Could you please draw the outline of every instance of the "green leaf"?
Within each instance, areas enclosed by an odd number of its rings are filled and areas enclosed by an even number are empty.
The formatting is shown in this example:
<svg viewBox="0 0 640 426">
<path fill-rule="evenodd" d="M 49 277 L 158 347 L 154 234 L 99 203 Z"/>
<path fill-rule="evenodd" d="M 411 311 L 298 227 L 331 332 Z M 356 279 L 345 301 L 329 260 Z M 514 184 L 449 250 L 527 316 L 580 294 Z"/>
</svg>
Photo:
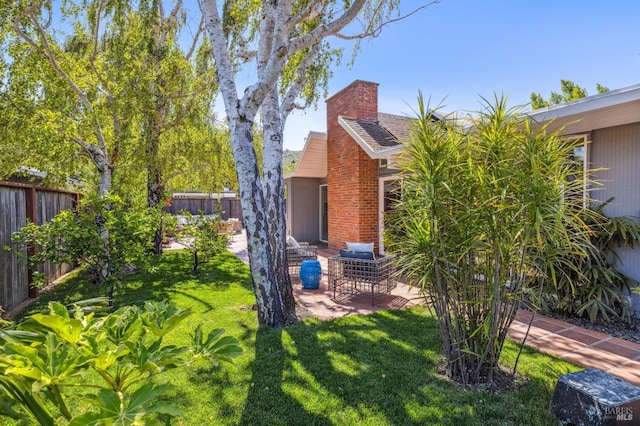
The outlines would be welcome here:
<svg viewBox="0 0 640 426">
<path fill-rule="evenodd" d="M 156 302 L 157 303 L 146 302 L 141 316 L 145 326 L 153 333 L 157 336 L 164 336 L 179 325 L 182 321 L 192 313 L 191 309 L 180 309 L 173 303 L 167 303 L 166 301 Z"/>
<path fill-rule="evenodd" d="M 70 422 L 68 426 L 103 425 L 110 425 L 114 424 L 121 425 L 147 424 L 152 421 L 157 413 L 165 414 L 171 416 L 181 416 L 182 412 L 174 403 L 156 400 L 173 387 L 169 385 L 162 385 L 154 388 L 152 384 L 145 384 L 133 393 L 128 402 L 120 398 L 116 392 L 104 389 L 100 390 L 98 396 L 89 396 L 88 399 L 97 407 L 98 411 L 89 412 L 76 417 Z"/>
<path fill-rule="evenodd" d="M 198 324 L 192 336 L 192 342 L 194 354 L 201 359 L 207 359 L 216 365 L 220 359 L 221 361 L 232 362 L 232 359 L 242 355 L 243 351 L 237 339 L 231 336 L 226 336 L 222 337 L 224 333 L 224 329 L 220 328 L 214 329 L 208 334 L 206 339 L 203 339 L 202 327 Z"/>
</svg>

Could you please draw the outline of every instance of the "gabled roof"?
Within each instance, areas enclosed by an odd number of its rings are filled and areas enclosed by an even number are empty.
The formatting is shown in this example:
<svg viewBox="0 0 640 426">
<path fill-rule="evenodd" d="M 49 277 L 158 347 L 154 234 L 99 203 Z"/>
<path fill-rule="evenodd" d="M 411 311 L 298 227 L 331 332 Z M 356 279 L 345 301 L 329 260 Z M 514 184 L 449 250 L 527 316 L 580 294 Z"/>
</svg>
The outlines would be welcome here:
<svg viewBox="0 0 640 426">
<path fill-rule="evenodd" d="M 373 122 L 355 119 L 342 116 L 338 117 L 338 122 L 372 159 L 382 159 L 398 153 L 403 150 L 403 143 L 409 140 L 415 124 L 415 119 L 403 116 L 383 113 L 378 113 L 378 122 Z M 440 119 L 440 117 L 435 115 L 436 119 Z"/>
<path fill-rule="evenodd" d="M 340 116 L 338 119 L 340 124 L 372 159 L 384 159 L 400 153 L 405 146 L 401 143 L 410 139 L 415 119 L 403 116 L 384 113 L 378 113 L 378 122 L 374 123 Z M 327 133 L 311 131 L 308 135 L 298 163 L 294 172 L 284 175 L 284 180 L 295 177 L 318 178 L 327 178 Z M 439 120 L 443 118 L 434 114 L 435 119 Z"/>
<path fill-rule="evenodd" d="M 304 147 L 294 172 L 284 175 L 284 179 L 295 177 L 326 178 L 327 174 L 327 135 L 323 132 L 310 131 L 306 139 Z"/>
<path fill-rule="evenodd" d="M 640 84 L 578 99 L 567 103 L 555 105 L 533 111 L 527 114 L 538 122 L 543 123 L 553 119 L 552 127 L 557 128 L 561 126 L 565 126 L 563 133 L 568 134 L 582 133 L 597 129 L 611 127 L 640 121 Z"/>
</svg>

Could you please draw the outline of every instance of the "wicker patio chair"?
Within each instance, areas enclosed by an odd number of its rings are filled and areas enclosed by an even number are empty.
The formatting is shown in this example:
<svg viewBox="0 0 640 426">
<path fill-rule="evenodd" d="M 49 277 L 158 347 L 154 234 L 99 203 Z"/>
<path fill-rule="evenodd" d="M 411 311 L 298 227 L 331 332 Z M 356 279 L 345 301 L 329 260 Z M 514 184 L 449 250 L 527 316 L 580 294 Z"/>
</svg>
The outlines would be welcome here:
<svg viewBox="0 0 640 426">
<path fill-rule="evenodd" d="M 397 276 L 395 266 L 393 262 L 395 256 L 391 255 L 374 260 L 348 257 L 342 255 L 330 257 L 328 260 L 328 280 L 329 290 L 333 291 L 333 298 L 336 299 L 337 295 L 347 294 L 351 295 L 356 294 L 364 294 L 371 295 L 373 307 L 376 298 L 389 293 L 397 287 Z"/>
<path fill-rule="evenodd" d="M 298 275 L 303 260 L 317 260 L 318 247 L 311 245 L 307 242 L 298 242 L 290 236 L 287 239 L 287 264 L 290 275 Z"/>
</svg>

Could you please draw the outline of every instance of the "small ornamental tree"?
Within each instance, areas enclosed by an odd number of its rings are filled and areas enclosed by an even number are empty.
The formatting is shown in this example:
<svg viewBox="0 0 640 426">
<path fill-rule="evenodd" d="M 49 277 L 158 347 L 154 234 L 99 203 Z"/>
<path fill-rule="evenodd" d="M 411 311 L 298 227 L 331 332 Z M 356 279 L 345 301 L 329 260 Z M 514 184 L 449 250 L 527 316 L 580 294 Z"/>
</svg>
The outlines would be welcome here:
<svg viewBox="0 0 640 426">
<path fill-rule="evenodd" d="M 420 98 L 417 125 L 413 138 L 407 144 L 402 190 L 387 238 L 387 247 L 398 254 L 402 272 L 421 288 L 438 318 L 447 364 L 447 376 L 464 384 L 492 383 L 499 368 L 498 362 L 508 329 L 520 305 L 528 285 L 539 282 L 532 277 L 544 277 L 546 260 L 559 253 L 570 252 L 584 256 L 589 243 L 587 227 L 573 214 L 581 208 L 582 198 L 570 195 L 578 193 L 583 182 L 581 169 L 571 164 L 573 143 L 541 128 L 535 129 L 519 111 L 507 108 L 505 98 L 497 98 L 474 118 L 470 126 L 461 126 L 450 120 L 435 120 Z M 555 241 L 554 248 L 548 247 L 546 241 Z"/>
<path fill-rule="evenodd" d="M 142 307 L 127 306 L 105 316 L 98 316 L 82 302 L 68 310 L 58 302 L 50 302 L 48 314 L 34 314 L 15 327 L 0 329 L 0 416 L 36 421 L 41 425 L 59 424 L 62 417 L 72 426 L 107 424 L 158 424 L 158 415 L 179 416 L 182 411 L 173 403 L 165 399 L 171 385 L 154 385 L 150 378 L 169 370 L 205 360 L 217 367 L 220 361 L 231 361 L 243 353 L 235 337 L 224 336 L 224 329 L 215 329 L 205 334 L 200 325 L 193 331 L 191 346 L 177 346 L 163 343 L 163 337 L 174 330 L 191 312 L 166 302 L 147 303 Z M 73 390 L 80 387 L 84 390 L 83 398 L 92 407 L 84 413 L 75 413 L 68 401 L 78 396 Z M 98 380 L 88 383 L 86 377 L 89 370 L 97 373 Z M 94 305 L 97 300 L 85 301 Z"/>
<path fill-rule="evenodd" d="M 206 262 L 216 255 L 226 250 L 229 239 L 229 235 L 226 231 L 226 224 L 218 217 L 207 217 L 201 212 L 196 216 L 186 211 L 181 211 L 180 214 L 186 218 L 185 222 L 176 233 L 176 239 L 178 243 L 182 244 L 191 255 L 193 260 L 192 263 L 191 275 L 196 275 L 201 264 Z"/>
</svg>

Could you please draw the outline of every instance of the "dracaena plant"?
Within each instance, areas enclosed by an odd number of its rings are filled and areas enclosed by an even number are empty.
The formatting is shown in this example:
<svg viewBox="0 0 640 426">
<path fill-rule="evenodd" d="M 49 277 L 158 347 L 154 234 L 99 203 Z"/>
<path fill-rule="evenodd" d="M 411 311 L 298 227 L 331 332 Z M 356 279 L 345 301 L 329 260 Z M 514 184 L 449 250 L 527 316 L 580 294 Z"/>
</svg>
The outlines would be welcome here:
<svg viewBox="0 0 640 426">
<path fill-rule="evenodd" d="M 549 257 L 547 241 L 554 241 L 554 249 L 583 256 L 590 246 L 587 227 L 575 217 L 575 208 L 581 208 L 582 200 L 570 195 L 580 191 L 581 173 L 571 162 L 573 143 L 560 137 L 558 133 L 534 126 L 518 110 L 507 108 L 506 99 L 496 97 L 494 104 L 485 101 L 485 109 L 468 123 L 458 123 L 449 119 L 440 120 L 428 110 L 421 98 L 414 136 L 407 144 L 401 195 L 387 237 L 387 247 L 398 254 L 402 272 L 423 290 L 438 319 L 447 363 L 447 372 L 450 377 L 465 384 L 492 383 L 499 368 L 498 363 L 508 329 L 529 286 L 538 282 L 532 277 L 546 278 L 544 265 Z"/>
<path fill-rule="evenodd" d="M 185 366 L 204 360 L 216 365 L 221 361 L 230 362 L 243 352 L 236 339 L 225 335 L 223 328 L 204 333 L 200 325 L 195 329 L 190 346 L 180 346 L 163 343 L 163 338 L 175 329 L 191 312 L 166 302 L 148 302 L 142 307 L 127 306 L 107 315 L 97 315 L 94 307 L 103 300 L 94 299 L 77 304 L 70 309 L 56 302 L 51 302 L 47 314 L 34 314 L 18 325 L 0 330 L 0 388 L 3 392 L 0 398 L 0 415 L 16 419 L 29 418 L 43 425 L 59 424 L 57 419 L 64 418 L 69 425 L 110 424 L 155 424 L 158 415 L 178 416 L 182 413 L 175 404 L 167 400 L 167 394 L 172 388 L 168 385 L 154 385 L 149 378 L 171 369 Z M 82 398 L 92 407 L 86 413 L 76 413 L 69 406 L 70 397 L 77 394 L 78 387 L 86 393 Z M 88 381 L 87 376 L 88 371 L 96 372 L 99 378 Z"/>
</svg>

